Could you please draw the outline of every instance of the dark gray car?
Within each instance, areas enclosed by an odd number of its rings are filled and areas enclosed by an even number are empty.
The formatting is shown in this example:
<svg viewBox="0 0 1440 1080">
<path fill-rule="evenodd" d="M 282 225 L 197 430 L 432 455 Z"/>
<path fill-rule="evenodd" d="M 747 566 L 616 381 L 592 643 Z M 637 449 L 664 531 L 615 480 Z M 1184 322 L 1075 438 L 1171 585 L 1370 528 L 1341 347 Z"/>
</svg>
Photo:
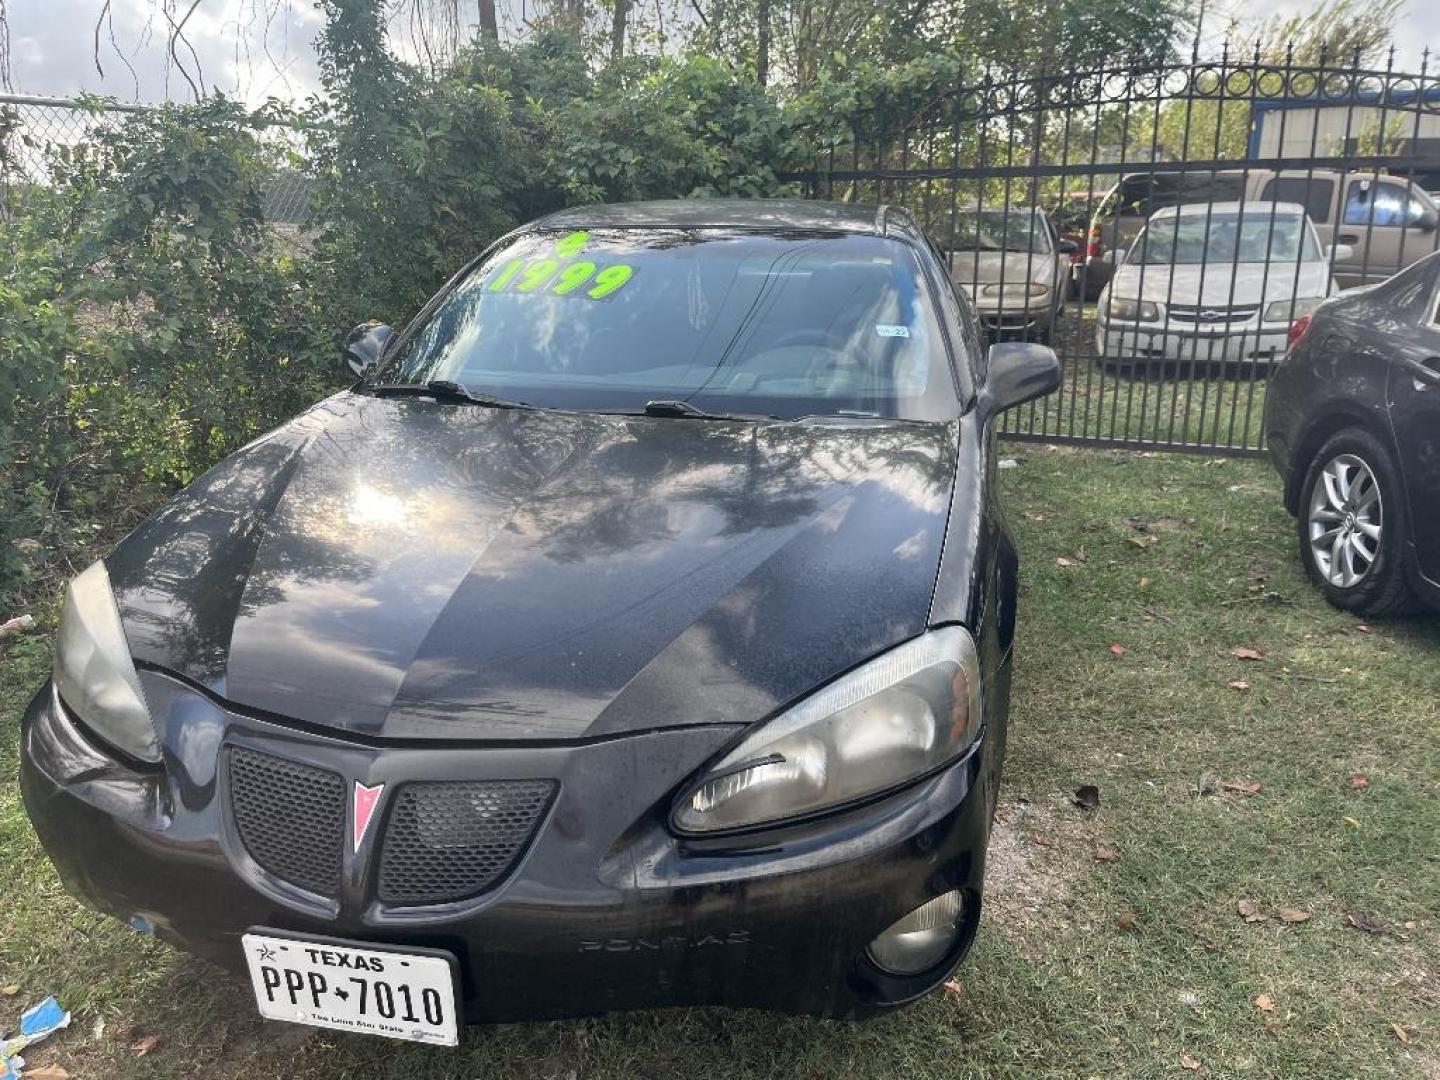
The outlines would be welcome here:
<svg viewBox="0 0 1440 1080">
<path fill-rule="evenodd" d="M 1369 616 L 1396 613 L 1412 607 L 1417 599 L 1440 611 L 1440 253 L 1419 262 L 1377 286 L 1341 295 L 1297 322 L 1291 331 L 1291 349 L 1270 381 L 1266 424 L 1270 456 L 1285 479 L 1285 505 L 1297 517 L 1301 555 L 1309 574 L 1336 606 Z"/>
</svg>

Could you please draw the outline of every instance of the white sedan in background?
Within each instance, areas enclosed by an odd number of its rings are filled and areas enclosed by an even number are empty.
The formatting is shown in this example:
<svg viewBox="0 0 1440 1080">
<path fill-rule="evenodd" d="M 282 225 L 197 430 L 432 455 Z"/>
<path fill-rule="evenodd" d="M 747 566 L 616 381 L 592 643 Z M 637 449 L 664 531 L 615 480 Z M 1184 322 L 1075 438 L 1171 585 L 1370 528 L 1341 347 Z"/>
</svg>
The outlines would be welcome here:
<svg viewBox="0 0 1440 1080">
<path fill-rule="evenodd" d="M 1099 301 L 1097 312 L 1097 351 L 1105 361 L 1130 366 L 1163 362 L 1276 363 L 1285 355 L 1289 326 L 1337 291 L 1330 262 L 1303 207 L 1292 203 L 1226 202 L 1169 207 L 1156 212 L 1134 242 Z"/>
</svg>

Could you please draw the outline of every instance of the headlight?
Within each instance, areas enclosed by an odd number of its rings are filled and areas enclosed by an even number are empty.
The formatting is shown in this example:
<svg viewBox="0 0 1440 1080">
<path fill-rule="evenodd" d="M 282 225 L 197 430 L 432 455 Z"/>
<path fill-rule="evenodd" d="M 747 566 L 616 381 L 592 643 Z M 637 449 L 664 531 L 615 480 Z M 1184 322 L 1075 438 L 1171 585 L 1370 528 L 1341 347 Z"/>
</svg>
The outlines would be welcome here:
<svg viewBox="0 0 1440 1080">
<path fill-rule="evenodd" d="M 103 561 L 97 561 L 70 582 L 65 598 L 57 638 L 53 675 L 54 685 L 64 705 L 101 738 L 130 757 L 149 762 L 160 761 L 156 737 Z"/>
<path fill-rule="evenodd" d="M 1131 299 L 1112 298 L 1108 301 L 1107 314 L 1110 320 L 1121 321 L 1156 322 L 1160 318 L 1158 305 L 1154 302 Z"/>
<path fill-rule="evenodd" d="M 680 832 L 704 832 L 739 829 L 811 814 L 891 789 L 941 767 L 966 752 L 981 726 L 978 667 L 973 639 L 962 627 L 949 627 L 925 634 L 880 656 L 820 690 L 749 735 L 705 773 L 677 805 L 672 821 Z"/>
<path fill-rule="evenodd" d="M 991 296 L 1008 295 L 1017 297 L 1032 296 L 1044 296 L 1049 290 L 1048 285 L 1040 282 L 1007 282 L 1003 283 L 989 283 L 982 286 L 982 294 Z"/>
<path fill-rule="evenodd" d="M 1324 297 L 1306 297 L 1293 299 L 1284 299 L 1272 302 L 1266 307 L 1263 318 L 1264 322 L 1282 322 L 1288 325 L 1305 315 L 1313 313 L 1323 301 Z"/>
</svg>

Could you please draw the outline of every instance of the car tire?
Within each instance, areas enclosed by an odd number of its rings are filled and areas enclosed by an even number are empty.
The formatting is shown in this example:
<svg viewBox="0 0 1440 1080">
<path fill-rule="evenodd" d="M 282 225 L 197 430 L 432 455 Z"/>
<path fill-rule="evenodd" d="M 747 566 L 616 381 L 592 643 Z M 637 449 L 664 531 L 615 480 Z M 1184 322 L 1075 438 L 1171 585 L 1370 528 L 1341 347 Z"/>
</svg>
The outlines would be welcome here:
<svg viewBox="0 0 1440 1080">
<path fill-rule="evenodd" d="M 1334 607 L 1370 617 L 1404 614 L 1414 607 L 1403 564 L 1403 547 L 1407 529 L 1404 489 L 1390 453 L 1381 441 L 1363 428 L 1348 428 L 1331 437 L 1309 463 L 1301 489 L 1297 518 L 1300 553 L 1308 575 Z"/>
</svg>

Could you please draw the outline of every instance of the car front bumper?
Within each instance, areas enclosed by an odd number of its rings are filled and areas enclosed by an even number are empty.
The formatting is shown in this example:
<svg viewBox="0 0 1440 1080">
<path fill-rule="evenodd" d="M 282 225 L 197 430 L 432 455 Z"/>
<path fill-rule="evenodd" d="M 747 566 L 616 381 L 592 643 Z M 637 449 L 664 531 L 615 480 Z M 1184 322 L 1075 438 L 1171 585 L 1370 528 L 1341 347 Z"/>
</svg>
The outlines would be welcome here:
<svg viewBox="0 0 1440 1080">
<path fill-rule="evenodd" d="M 1287 348 L 1288 328 L 1233 328 L 1227 331 L 1196 331 L 1193 326 L 1185 327 L 1172 325 L 1111 327 L 1102 325 L 1096 328 L 1097 354 L 1108 361 L 1210 363 L 1276 365 L 1283 359 Z"/>
<path fill-rule="evenodd" d="M 1050 296 L 1033 297 L 1028 305 L 1022 300 L 1006 300 L 1001 302 L 983 297 L 972 302 L 981 325 L 992 341 L 1022 339 L 1049 332 L 1052 328 L 1056 312 L 1055 302 Z"/>
<path fill-rule="evenodd" d="M 997 740 L 984 738 L 954 766 L 886 798 L 812 822 L 730 839 L 683 840 L 666 826 L 673 792 L 739 731 L 737 726 L 697 727 L 554 745 L 425 748 L 364 745 L 233 712 L 218 700 L 160 672 L 142 671 L 147 699 L 162 731 L 163 767 L 141 771 L 118 761 L 75 722 L 47 684 L 33 701 L 23 723 L 21 783 L 28 814 L 69 891 L 87 904 L 234 971 L 243 970 L 240 936 L 254 926 L 369 943 L 445 949 L 458 959 L 466 1018 L 473 1022 L 552 1018 L 658 1006 L 719 1004 L 842 1017 L 861 1017 L 913 999 L 935 988 L 967 951 L 977 924 L 997 766 L 989 759 Z M 554 777 L 559 790 L 518 864 L 498 886 L 473 899 L 434 907 L 387 908 L 376 898 L 377 857 L 345 845 L 343 885 L 333 901 L 299 891 L 255 864 L 232 825 L 221 748 L 235 745 L 334 770 L 365 785 L 423 780 Z M 957 944 L 945 961 L 920 976 L 886 975 L 864 956 L 869 941 L 912 909 L 948 890 L 962 889 L 967 905 Z"/>
</svg>

